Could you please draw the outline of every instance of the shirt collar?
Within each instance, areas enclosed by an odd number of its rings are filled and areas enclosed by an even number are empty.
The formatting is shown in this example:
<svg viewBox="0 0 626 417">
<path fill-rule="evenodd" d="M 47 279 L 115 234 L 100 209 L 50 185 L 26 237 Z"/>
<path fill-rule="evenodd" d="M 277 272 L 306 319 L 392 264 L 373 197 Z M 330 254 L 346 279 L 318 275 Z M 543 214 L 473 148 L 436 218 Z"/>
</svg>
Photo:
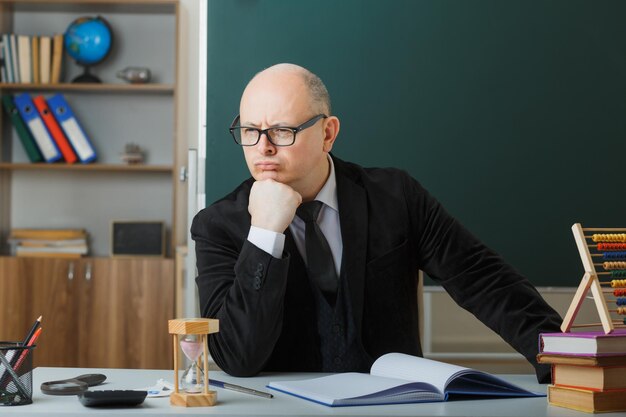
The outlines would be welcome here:
<svg viewBox="0 0 626 417">
<path fill-rule="evenodd" d="M 334 210 L 338 211 L 337 189 L 336 182 L 336 177 L 335 175 L 334 164 L 332 159 L 329 154 L 328 157 L 330 168 L 330 172 L 328 178 L 326 182 L 318 194 L 315 199 L 316 200 L 320 201 Z"/>
</svg>

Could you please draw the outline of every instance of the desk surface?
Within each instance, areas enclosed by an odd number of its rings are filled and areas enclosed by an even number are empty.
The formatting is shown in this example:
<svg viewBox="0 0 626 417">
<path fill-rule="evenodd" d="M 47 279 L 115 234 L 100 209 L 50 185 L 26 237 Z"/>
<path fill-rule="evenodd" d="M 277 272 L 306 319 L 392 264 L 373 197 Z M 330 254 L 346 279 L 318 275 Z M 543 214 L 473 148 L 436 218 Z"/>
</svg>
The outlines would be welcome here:
<svg viewBox="0 0 626 417">
<path fill-rule="evenodd" d="M 107 382 L 92 389 L 138 389 L 154 385 L 159 378 L 173 382 L 173 370 L 88 369 L 80 368 L 36 368 L 34 372 L 33 392 L 33 404 L 24 406 L 0 407 L 0 413 L 8 411 L 10 415 L 23 416 L 61 415 L 66 416 L 93 414 L 120 416 L 148 415 L 157 416 L 180 414 L 195 414 L 225 416 L 285 416 L 318 416 L 322 415 L 359 416 L 379 415 L 394 416 L 542 416 L 585 416 L 589 414 L 547 405 L 546 397 L 532 398 L 476 400 L 396 405 L 330 408 L 274 391 L 274 399 L 267 399 L 215 388 L 218 394 L 218 404 L 213 407 L 186 408 L 170 406 L 168 398 L 147 398 L 141 406 L 131 408 L 101 409 L 83 407 L 75 396 L 51 396 L 40 393 L 41 382 L 69 378 L 88 373 L 101 373 L 107 375 Z M 268 374 L 251 378 L 233 378 L 222 372 L 211 372 L 210 377 L 227 382 L 267 391 L 266 384 L 273 380 L 300 379 L 316 377 L 321 374 Z M 547 386 L 537 384 L 534 375 L 501 375 L 501 377 L 530 390 L 545 392 Z M 607 413 L 602 416 L 623 416 L 623 413 Z"/>
</svg>

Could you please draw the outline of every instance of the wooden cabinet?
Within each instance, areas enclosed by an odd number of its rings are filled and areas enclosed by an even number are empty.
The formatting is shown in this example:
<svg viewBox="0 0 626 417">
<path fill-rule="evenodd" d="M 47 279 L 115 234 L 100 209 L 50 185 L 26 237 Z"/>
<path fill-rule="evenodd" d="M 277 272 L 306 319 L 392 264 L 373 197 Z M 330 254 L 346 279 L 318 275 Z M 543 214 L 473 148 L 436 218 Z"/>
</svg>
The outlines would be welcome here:
<svg viewBox="0 0 626 417">
<path fill-rule="evenodd" d="M 61 83 L 55 84 L 0 83 L 0 94 L 64 95 L 96 149 L 98 160 L 90 164 L 30 163 L 9 118 L 0 110 L 0 340 L 21 340 L 38 315 L 43 315 L 43 331 L 35 353 L 35 366 L 55 366 L 161 368 L 171 367 L 171 347 L 167 332 L 167 320 L 173 318 L 175 294 L 174 247 L 186 244 L 186 184 L 178 179 L 187 162 L 186 141 L 179 133 L 179 104 L 182 100 L 178 85 L 177 66 L 179 35 L 179 5 L 177 0 L 0 0 L 0 32 L 31 36 L 50 36 L 63 32 L 74 19 L 85 16 L 103 16 L 111 25 L 114 38 L 112 51 L 106 59 L 91 70 L 103 83 L 74 84 L 69 81 L 83 71 L 68 55 L 64 55 Z M 85 228 L 89 234 L 90 258 L 71 259 L 53 258 L 11 258 L 7 238 L 12 228 Z M 167 232 L 167 258 L 110 258 L 111 223 L 116 220 L 164 222 Z M 134 65 L 151 69 L 152 81 L 146 84 L 130 84 L 116 77 L 118 71 Z M 123 164 L 120 156 L 128 143 L 138 144 L 146 153 L 145 163 L 136 165 Z"/>
<path fill-rule="evenodd" d="M 171 341 L 167 332 L 167 320 L 172 319 L 174 311 L 174 268 L 172 259 L 142 258 L 85 258 L 74 260 L 43 258 L 0 257 L 0 324 L 0 340 L 20 341 L 36 318 L 42 314 L 42 333 L 35 352 L 35 366 L 104 367 L 127 368 L 167 369 L 172 367 Z"/>
</svg>

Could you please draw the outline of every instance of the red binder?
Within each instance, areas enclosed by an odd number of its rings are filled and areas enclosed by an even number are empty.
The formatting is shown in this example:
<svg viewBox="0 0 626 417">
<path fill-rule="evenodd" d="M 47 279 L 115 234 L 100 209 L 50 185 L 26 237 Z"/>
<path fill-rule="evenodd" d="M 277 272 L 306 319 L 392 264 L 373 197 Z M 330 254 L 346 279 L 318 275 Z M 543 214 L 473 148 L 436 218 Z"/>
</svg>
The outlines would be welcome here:
<svg viewBox="0 0 626 417">
<path fill-rule="evenodd" d="M 46 127 L 53 138 L 67 163 L 75 163 L 78 159 L 76 154 L 70 144 L 62 129 L 55 118 L 53 114 L 50 110 L 43 96 L 38 96 L 33 99 L 33 102 L 43 120 Z"/>
</svg>

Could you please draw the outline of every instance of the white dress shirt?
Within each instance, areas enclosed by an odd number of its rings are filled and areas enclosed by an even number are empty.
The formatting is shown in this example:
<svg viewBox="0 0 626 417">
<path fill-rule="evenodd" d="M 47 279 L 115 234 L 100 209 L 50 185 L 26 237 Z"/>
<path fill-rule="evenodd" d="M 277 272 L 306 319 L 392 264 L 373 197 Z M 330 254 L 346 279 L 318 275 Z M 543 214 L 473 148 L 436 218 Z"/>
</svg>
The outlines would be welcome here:
<svg viewBox="0 0 626 417">
<path fill-rule="evenodd" d="M 324 203 L 320 212 L 318 219 L 318 224 L 325 236 L 331 249 L 337 274 L 339 277 L 343 248 L 339 217 L 337 195 L 336 180 L 333 162 L 329 155 L 330 172 L 328 179 L 318 194 L 315 199 Z M 251 226 L 248 237 L 249 241 L 262 250 L 277 258 L 281 258 L 283 253 L 285 237 L 284 233 L 279 233 L 253 226 Z M 294 238 L 297 247 L 305 263 L 307 262 L 305 246 L 305 222 L 296 215 L 289 227 Z"/>
</svg>

